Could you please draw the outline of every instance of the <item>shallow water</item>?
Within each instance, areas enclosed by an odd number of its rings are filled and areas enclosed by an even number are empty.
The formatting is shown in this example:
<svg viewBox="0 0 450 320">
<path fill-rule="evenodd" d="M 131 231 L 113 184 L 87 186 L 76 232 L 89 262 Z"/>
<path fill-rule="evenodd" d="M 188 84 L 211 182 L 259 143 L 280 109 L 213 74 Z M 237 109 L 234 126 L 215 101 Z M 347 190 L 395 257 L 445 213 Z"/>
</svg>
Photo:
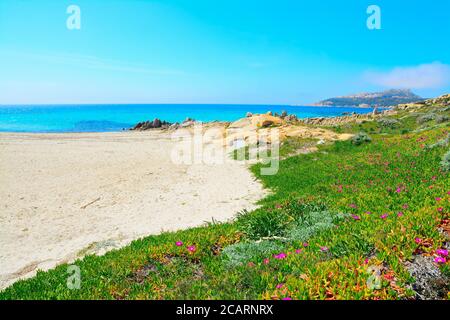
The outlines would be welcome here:
<svg viewBox="0 0 450 320">
<path fill-rule="evenodd" d="M 149 120 L 157 118 L 171 122 L 180 122 L 189 117 L 199 121 L 233 121 L 246 116 L 246 112 L 259 113 L 265 113 L 269 111 L 280 113 L 284 110 L 301 118 L 338 116 L 346 112 L 367 113 L 372 112 L 373 108 L 337 107 L 285 106 L 263 105 L 186 105 L 180 104 L 174 105 L 150 104 L 128 105 L 50 105 L 28 106 L 23 105 L 9 106 L 0 106 L 0 131 L 7 132 L 103 132 L 118 131 L 129 128 L 138 122 Z"/>
</svg>

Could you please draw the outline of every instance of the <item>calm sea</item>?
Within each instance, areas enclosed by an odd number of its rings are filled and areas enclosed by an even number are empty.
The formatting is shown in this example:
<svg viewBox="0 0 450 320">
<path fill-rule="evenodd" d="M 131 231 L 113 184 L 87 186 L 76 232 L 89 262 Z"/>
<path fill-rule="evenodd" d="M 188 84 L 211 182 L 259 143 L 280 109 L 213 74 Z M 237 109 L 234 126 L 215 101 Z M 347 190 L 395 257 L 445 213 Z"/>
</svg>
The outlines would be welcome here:
<svg viewBox="0 0 450 320">
<path fill-rule="evenodd" d="M 99 132 L 118 131 L 129 128 L 138 122 L 149 120 L 157 118 L 171 122 L 180 122 L 189 117 L 201 121 L 211 121 L 215 120 L 226 121 L 232 121 L 245 117 L 247 112 L 258 113 L 265 113 L 269 111 L 280 113 L 284 110 L 301 118 L 314 117 L 327 117 L 341 115 L 345 112 L 367 113 L 372 112 L 373 108 L 331 107 L 287 106 L 257 105 L 175 105 L 141 104 L 139 105 L 50 105 L 28 106 L 0 106 L 0 131 L 7 132 Z"/>
</svg>

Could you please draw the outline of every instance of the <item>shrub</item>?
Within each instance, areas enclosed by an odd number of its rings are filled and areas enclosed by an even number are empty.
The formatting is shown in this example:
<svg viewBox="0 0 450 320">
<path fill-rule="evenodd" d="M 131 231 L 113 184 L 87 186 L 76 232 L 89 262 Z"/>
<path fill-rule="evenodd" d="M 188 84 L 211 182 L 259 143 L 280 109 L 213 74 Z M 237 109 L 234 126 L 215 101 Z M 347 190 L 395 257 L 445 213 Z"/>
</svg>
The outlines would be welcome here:
<svg viewBox="0 0 450 320">
<path fill-rule="evenodd" d="M 425 146 L 428 149 L 433 149 L 439 147 L 444 147 L 449 145 L 450 141 L 450 134 L 448 134 L 448 136 L 444 139 L 440 140 L 434 144 Z"/>
<path fill-rule="evenodd" d="M 390 118 L 380 118 L 382 119 L 378 119 L 377 121 L 380 126 L 386 128 L 394 128 L 398 127 L 400 123 L 398 120 Z"/>
<path fill-rule="evenodd" d="M 289 223 L 289 217 L 283 212 L 279 210 L 260 210 L 251 214 L 240 215 L 238 220 L 241 225 L 241 230 L 245 233 L 247 237 L 254 240 L 263 238 L 267 237 L 282 236 L 286 227 Z"/>
<path fill-rule="evenodd" d="M 226 263 L 231 266 L 237 266 L 243 264 L 248 261 L 254 258 L 259 257 L 266 257 L 273 253 L 281 250 L 282 246 L 274 241 L 266 241 L 256 242 L 240 242 L 229 246 L 223 249 L 222 254 L 225 259 Z"/>
<path fill-rule="evenodd" d="M 362 132 L 360 132 L 352 138 L 352 144 L 357 145 L 357 146 L 362 144 L 364 143 L 368 143 L 372 141 L 372 140 L 366 133 Z"/>
<path fill-rule="evenodd" d="M 440 162 L 441 168 L 445 171 L 450 171 L 450 149 L 443 157 L 441 163 Z"/>
<path fill-rule="evenodd" d="M 445 115 L 437 115 L 435 119 L 435 122 L 439 124 L 442 123 L 447 122 L 449 119 L 449 117 Z"/>
<path fill-rule="evenodd" d="M 417 118 L 417 120 L 416 120 L 418 124 L 423 124 L 430 121 L 434 120 L 436 118 L 436 114 L 432 113 L 428 113 L 428 114 L 423 115 Z"/>
</svg>

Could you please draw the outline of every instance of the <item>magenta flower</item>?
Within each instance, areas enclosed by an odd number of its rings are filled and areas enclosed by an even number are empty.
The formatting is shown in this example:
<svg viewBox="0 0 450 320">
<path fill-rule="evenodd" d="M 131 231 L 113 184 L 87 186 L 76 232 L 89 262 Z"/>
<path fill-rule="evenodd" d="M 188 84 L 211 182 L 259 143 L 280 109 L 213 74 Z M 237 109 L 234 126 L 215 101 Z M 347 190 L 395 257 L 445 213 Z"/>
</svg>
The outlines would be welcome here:
<svg viewBox="0 0 450 320">
<path fill-rule="evenodd" d="M 196 246 L 194 245 L 190 245 L 192 246 L 188 246 L 187 249 L 188 251 L 192 252 L 192 253 L 196 251 Z"/>
<path fill-rule="evenodd" d="M 400 212 L 397 213 L 398 218 L 399 217 L 401 217 L 405 214 L 404 213 L 400 211 Z"/>
<path fill-rule="evenodd" d="M 176 246 L 180 247 L 181 245 L 182 247 L 183 243 L 182 241 L 178 241 L 174 244 L 176 244 Z"/>
<path fill-rule="evenodd" d="M 438 249 L 437 251 L 436 249 L 436 254 L 437 254 L 442 257 L 447 257 L 448 255 L 448 250 L 444 249 Z"/>
<path fill-rule="evenodd" d="M 436 197 L 435 200 L 439 202 L 440 201 L 443 199 L 439 197 Z"/>
<path fill-rule="evenodd" d="M 410 206 L 407 204 L 405 204 L 402 206 L 404 210 L 405 209 L 406 209 Z"/>
<path fill-rule="evenodd" d="M 356 204 L 350 204 L 349 207 L 357 209 L 355 208 L 357 208 Z"/>
<path fill-rule="evenodd" d="M 415 239 L 415 243 L 420 244 L 422 241 L 422 239 L 417 237 Z"/>
<path fill-rule="evenodd" d="M 278 284 L 277 283 L 276 289 L 280 289 L 285 285 L 282 283 Z"/>
<path fill-rule="evenodd" d="M 320 247 L 320 250 L 323 252 L 325 252 L 329 250 L 329 248 L 325 246 L 321 246 L 323 247 Z"/>
<path fill-rule="evenodd" d="M 364 212 L 369 215 L 371 215 L 373 213 L 369 211 Z"/>
<path fill-rule="evenodd" d="M 386 219 L 388 216 L 388 214 L 384 213 L 386 214 L 384 214 L 379 218 L 383 219 Z"/>
<path fill-rule="evenodd" d="M 443 212 L 443 208 L 441 207 L 440 207 L 436 210 L 439 212 Z"/>
<path fill-rule="evenodd" d="M 357 215 L 351 214 L 353 215 L 351 215 L 354 220 L 360 220 L 360 217 Z"/>
<path fill-rule="evenodd" d="M 442 264 L 446 263 L 446 258 L 442 257 L 438 256 L 440 257 L 435 257 L 434 262 L 439 263 L 437 264 Z"/>
<path fill-rule="evenodd" d="M 367 257 L 364 261 L 364 264 L 368 264 L 369 260 Z"/>
<path fill-rule="evenodd" d="M 450 191 L 448 191 L 447 194 L 450 195 Z"/>
<path fill-rule="evenodd" d="M 302 249 L 296 249 L 295 252 L 296 254 L 300 254 L 302 251 Z"/>
<path fill-rule="evenodd" d="M 401 193 L 402 190 L 399 186 L 396 190 L 397 193 Z"/>
<path fill-rule="evenodd" d="M 267 258 L 263 260 L 263 262 L 265 265 L 269 264 L 270 260 Z"/>
<path fill-rule="evenodd" d="M 304 244 L 303 242 L 303 247 L 308 247 L 309 245 L 306 241 Z"/>
<path fill-rule="evenodd" d="M 274 254 L 274 258 L 279 260 L 284 259 L 288 256 L 284 253 L 280 253 L 275 255 Z"/>
</svg>

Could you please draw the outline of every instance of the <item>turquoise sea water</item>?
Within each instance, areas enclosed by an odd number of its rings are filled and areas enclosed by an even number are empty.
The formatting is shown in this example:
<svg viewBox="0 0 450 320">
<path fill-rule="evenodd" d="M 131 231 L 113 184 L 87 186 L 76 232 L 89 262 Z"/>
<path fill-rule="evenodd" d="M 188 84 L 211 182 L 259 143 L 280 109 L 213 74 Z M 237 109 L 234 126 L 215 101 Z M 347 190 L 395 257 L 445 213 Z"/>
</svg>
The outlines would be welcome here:
<svg viewBox="0 0 450 320">
<path fill-rule="evenodd" d="M 245 117 L 247 112 L 258 113 L 265 113 L 269 111 L 281 113 L 284 109 L 290 114 L 296 114 L 299 118 L 316 117 L 327 117 L 341 115 L 345 112 L 367 113 L 372 112 L 372 108 L 333 107 L 280 106 L 262 105 L 164 105 L 151 104 L 145 105 L 50 105 L 28 106 L 0 106 L 0 131 L 7 132 L 97 132 L 118 131 L 129 128 L 138 122 L 149 120 L 157 118 L 171 122 L 180 122 L 189 117 L 201 121 L 211 121 L 215 120 L 226 121 L 232 121 Z"/>
</svg>

